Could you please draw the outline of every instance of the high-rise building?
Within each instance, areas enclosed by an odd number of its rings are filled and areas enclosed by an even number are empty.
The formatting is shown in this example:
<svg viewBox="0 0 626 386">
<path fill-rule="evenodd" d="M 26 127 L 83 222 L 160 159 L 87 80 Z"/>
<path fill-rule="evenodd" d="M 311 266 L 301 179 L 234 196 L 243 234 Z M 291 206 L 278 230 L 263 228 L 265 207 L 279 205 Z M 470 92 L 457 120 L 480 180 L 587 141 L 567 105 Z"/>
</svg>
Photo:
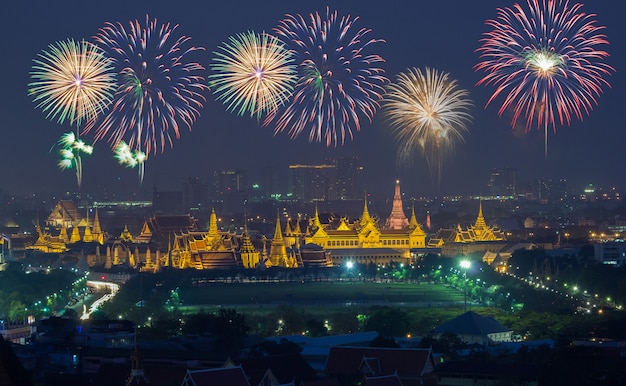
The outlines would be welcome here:
<svg viewBox="0 0 626 386">
<path fill-rule="evenodd" d="M 209 189 L 208 184 L 203 182 L 198 178 L 191 178 L 183 183 L 183 197 L 184 207 L 188 212 L 197 211 L 201 211 L 207 209 L 209 196 Z"/>
<path fill-rule="evenodd" d="M 355 157 L 343 157 L 332 159 L 330 163 L 334 164 L 336 167 L 336 182 L 335 180 L 337 200 L 353 200 L 362 199 L 363 194 L 363 190 L 361 186 L 361 176 L 363 172 L 363 167 L 359 162 L 358 157 L 354 156 Z"/>
<path fill-rule="evenodd" d="M 154 213 L 159 214 L 180 214 L 184 212 L 183 207 L 183 193 L 180 191 L 159 191 L 154 188 L 152 202 L 152 206 Z"/>
<path fill-rule="evenodd" d="M 488 186 L 491 196 L 508 196 L 512 197 L 516 196 L 516 169 L 512 168 L 506 168 L 502 169 L 494 169 L 491 174 Z"/>
<path fill-rule="evenodd" d="M 248 179 L 247 172 L 240 170 L 220 170 L 214 172 L 213 185 L 213 190 L 211 196 L 212 199 L 221 199 L 230 192 L 237 191 L 246 191 L 248 188 Z"/>
<path fill-rule="evenodd" d="M 551 203 L 555 203 L 567 199 L 569 195 L 568 192 L 567 179 L 561 179 L 556 180 L 541 178 L 535 181 L 535 185 L 533 191 L 533 196 L 539 201 L 546 204 Z"/>
<path fill-rule="evenodd" d="M 341 157 L 337 158 L 328 159 L 325 164 L 309 165 L 298 164 L 289 166 L 290 172 L 289 192 L 293 199 L 303 202 L 345 200 L 358 200 L 362 199 L 363 192 L 360 181 L 363 168 L 359 163 L 357 157 Z"/>
<path fill-rule="evenodd" d="M 303 202 L 326 201 L 337 200 L 335 181 L 336 166 L 331 164 L 313 165 L 306 165 L 298 164 L 289 166 L 290 172 L 290 193 L 293 199 Z"/>
<path fill-rule="evenodd" d="M 227 214 L 239 213 L 243 213 L 244 203 L 247 200 L 249 189 L 247 172 L 240 170 L 221 170 L 214 172 L 213 184 L 210 194 L 210 198 L 213 206 L 221 206 L 220 211 Z"/>
</svg>

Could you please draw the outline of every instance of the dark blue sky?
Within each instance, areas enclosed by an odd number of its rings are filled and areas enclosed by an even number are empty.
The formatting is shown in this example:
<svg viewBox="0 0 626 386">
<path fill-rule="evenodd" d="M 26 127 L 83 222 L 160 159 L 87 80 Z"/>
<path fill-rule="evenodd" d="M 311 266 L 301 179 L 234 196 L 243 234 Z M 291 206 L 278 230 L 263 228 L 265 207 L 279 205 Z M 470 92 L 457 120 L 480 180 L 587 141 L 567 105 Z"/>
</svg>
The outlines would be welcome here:
<svg viewBox="0 0 626 386">
<path fill-rule="evenodd" d="M 357 26 L 372 29 L 370 36 L 387 40 L 377 48 L 386 61 L 384 67 L 389 78 L 410 67 L 433 67 L 447 72 L 469 91 L 474 102 L 474 119 L 464 140 L 444 164 L 441 193 L 485 193 L 489 174 L 493 168 L 512 167 L 518 169 L 518 181 L 529 181 L 538 177 L 567 178 L 574 187 L 589 183 L 626 188 L 624 174 L 626 134 L 625 94 L 626 30 L 622 19 L 626 9 L 625 2 L 610 0 L 588 1 L 583 10 L 597 15 L 598 24 L 606 26 L 611 57 L 606 61 L 617 70 L 608 79 L 613 88 L 605 89 L 591 115 L 569 126 L 559 127 L 549 138 L 549 157 L 545 160 L 542 133 L 516 134 L 511 130 L 508 117 L 498 118 L 496 104 L 483 108 L 492 89 L 474 86 L 481 76 L 471 68 L 478 60 L 476 49 L 482 33 L 486 31 L 485 20 L 496 17 L 496 8 L 514 5 L 513 1 L 381 1 L 360 0 L 334 2 L 330 5 L 342 14 L 360 16 Z M 3 2 L 0 6 L 2 48 L 0 100 L 0 163 L 2 170 L 0 189 L 12 192 L 76 190 L 76 180 L 72 171 L 61 171 L 56 167 L 57 156 L 48 152 L 62 133 L 70 130 L 69 126 L 48 121 L 27 94 L 32 58 L 56 40 L 91 38 L 106 21 L 125 23 L 148 14 L 162 22 L 179 24 L 178 32 L 192 37 L 192 44 L 207 48 L 197 59 L 208 68 L 214 50 L 231 35 L 249 30 L 270 31 L 286 13 L 323 13 L 327 4 L 319 1 L 224 1 L 220 4 L 208 1 L 111 0 L 107 1 L 53 1 Z M 426 165 L 419 164 L 411 168 L 398 168 L 395 161 L 397 148 L 387 123 L 380 113 L 345 145 L 328 149 L 324 144 L 308 143 L 308 134 L 291 141 L 286 134 L 274 136 L 271 128 L 259 126 L 255 120 L 226 112 L 222 104 L 207 92 L 207 101 L 192 132 L 184 131 L 174 147 L 150 159 L 147 164 L 143 190 L 151 190 L 155 183 L 161 190 L 176 190 L 187 177 L 206 178 L 213 169 L 246 169 L 254 176 L 267 166 L 286 171 L 290 163 L 321 163 L 326 157 L 359 156 L 370 179 L 364 183 L 369 192 L 393 195 L 393 180 L 401 178 L 403 191 L 411 196 L 433 194 Z M 96 146 L 96 154 L 84 161 L 83 190 L 90 191 L 105 189 L 135 192 L 140 191 L 136 171 L 118 166 L 103 142 Z"/>
</svg>

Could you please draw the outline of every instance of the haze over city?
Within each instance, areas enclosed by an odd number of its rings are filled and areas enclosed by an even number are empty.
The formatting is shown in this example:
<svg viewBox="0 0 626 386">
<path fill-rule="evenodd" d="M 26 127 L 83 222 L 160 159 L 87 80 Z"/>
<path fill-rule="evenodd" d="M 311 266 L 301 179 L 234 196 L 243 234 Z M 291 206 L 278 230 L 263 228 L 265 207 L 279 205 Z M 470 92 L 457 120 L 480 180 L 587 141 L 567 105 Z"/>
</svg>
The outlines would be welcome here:
<svg viewBox="0 0 626 386">
<path fill-rule="evenodd" d="M 497 8 L 512 5 L 501 1 L 460 1 L 404 2 L 347 1 L 330 5 L 341 15 L 358 16 L 356 27 L 370 29 L 368 37 L 385 40 L 374 49 L 385 61 L 381 66 L 392 83 L 398 73 L 412 67 L 429 67 L 448 72 L 468 92 L 473 104 L 468 131 L 443 163 L 440 194 L 484 193 L 490 171 L 495 168 L 516 167 L 519 181 L 530 181 L 536 178 L 567 178 L 571 186 L 583 186 L 589 183 L 624 188 L 621 170 L 624 160 L 622 149 L 626 134 L 623 111 L 626 40 L 622 27 L 623 3 L 605 0 L 585 4 L 583 11 L 593 14 L 610 44 L 603 47 L 610 55 L 605 61 L 616 71 L 604 78 L 612 87 L 604 87 L 593 108 L 581 121 L 574 117 L 570 126 L 557 124 L 557 132 L 549 134 L 547 158 L 544 154 L 544 132 L 533 127 L 527 134 L 522 127 L 511 130 L 511 111 L 498 116 L 498 102 L 485 106 L 494 89 L 475 85 L 484 75 L 472 69 L 480 60 L 476 51 L 483 33 L 489 30 L 484 21 L 497 17 Z M 161 23 L 179 24 L 176 33 L 191 37 L 191 44 L 206 48 L 192 57 L 209 71 L 210 62 L 219 45 L 233 35 L 251 30 L 271 32 L 286 14 L 324 13 L 327 4 L 317 1 L 298 3 L 280 1 L 264 2 L 126 2 L 116 0 L 105 3 L 87 3 L 78 1 L 46 2 L 7 2 L 2 5 L 2 36 L 6 37 L 3 61 L 0 67 L 4 76 L 0 99 L 2 142 L 0 162 L 3 166 L 1 190 L 19 193 L 38 191 L 72 191 L 77 189 L 74 172 L 59 170 L 54 145 L 61 134 L 70 130 L 71 126 L 47 119 L 28 94 L 33 59 L 55 41 L 66 39 L 91 39 L 106 22 L 127 23 L 131 20 L 143 20 L 147 14 Z M 293 141 L 286 132 L 274 135 L 272 127 L 264 127 L 256 119 L 231 113 L 207 90 L 205 103 L 191 132 L 185 127 L 181 127 L 181 137 L 161 154 L 152 155 L 147 161 L 143 186 L 137 182 L 137 171 L 118 165 L 104 140 L 97 143 L 93 157 L 85 158 L 82 190 L 86 192 L 106 189 L 127 194 L 144 190 L 177 188 L 189 177 L 207 178 L 214 169 L 246 169 L 253 184 L 268 166 L 286 174 L 289 164 L 320 164 L 328 157 L 358 156 L 364 167 L 364 187 L 373 193 L 390 195 L 394 179 L 402 180 L 403 191 L 411 195 L 435 195 L 426 163 L 418 156 L 414 165 L 399 167 L 396 161 L 398 146 L 388 121 L 379 109 L 370 125 L 365 119 L 360 131 L 354 131 L 354 137 L 335 147 L 316 142 L 310 143 L 306 131 Z"/>
</svg>

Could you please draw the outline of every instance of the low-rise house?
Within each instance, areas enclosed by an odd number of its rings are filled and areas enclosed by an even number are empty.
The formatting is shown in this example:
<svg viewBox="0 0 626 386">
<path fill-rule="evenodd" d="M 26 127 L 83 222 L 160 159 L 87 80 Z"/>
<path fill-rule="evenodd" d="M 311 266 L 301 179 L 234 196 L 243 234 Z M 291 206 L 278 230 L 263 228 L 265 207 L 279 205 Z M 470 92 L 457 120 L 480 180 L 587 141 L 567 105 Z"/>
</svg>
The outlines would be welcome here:
<svg viewBox="0 0 626 386">
<path fill-rule="evenodd" d="M 367 378 L 371 378 L 396 375 L 404 386 L 420 386 L 431 383 L 435 364 L 431 349 L 382 348 L 366 347 L 331 347 L 325 370 L 325 374 L 330 377 L 336 377 L 340 384 L 351 384 L 355 382 L 365 382 Z"/>
<path fill-rule="evenodd" d="M 484 317 L 472 311 L 469 311 L 437 327 L 433 331 L 436 338 L 445 333 L 450 333 L 456 335 L 462 341 L 467 344 L 489 345 L 494 343 L 505 342 L 511 342 L 513 331 L 502 325 L 492 317 Z"/>
</svg>

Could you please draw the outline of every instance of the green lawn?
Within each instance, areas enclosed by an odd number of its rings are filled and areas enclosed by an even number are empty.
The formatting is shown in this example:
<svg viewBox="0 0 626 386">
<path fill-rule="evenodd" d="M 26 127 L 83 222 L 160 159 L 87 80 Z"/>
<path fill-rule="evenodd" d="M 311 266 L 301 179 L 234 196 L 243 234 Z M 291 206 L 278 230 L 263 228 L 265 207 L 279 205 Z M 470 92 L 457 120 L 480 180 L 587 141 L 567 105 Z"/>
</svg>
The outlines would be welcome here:
<svg viewBox="0 0 626 386">
<path fill-rule="evenodd" d="M 448 305 L 463 302 L 463 294 L 457 290 L 440 285 L 405 283 L 342 282 L 280 282 L 276 283 L 261 282 L 257 283 L 215 283 L 205 286 L 180 288 L 179 293 L 180 298 L 185 306 L 249 306 L 275 304 L 288 304 L 296 306 L 320 306 L 324 307 L 357 304 L 363 305 L 386 304 L 397 306 L 405 305 L 410 306 L 426 306 L 444 303 Z"/>
</svg>

